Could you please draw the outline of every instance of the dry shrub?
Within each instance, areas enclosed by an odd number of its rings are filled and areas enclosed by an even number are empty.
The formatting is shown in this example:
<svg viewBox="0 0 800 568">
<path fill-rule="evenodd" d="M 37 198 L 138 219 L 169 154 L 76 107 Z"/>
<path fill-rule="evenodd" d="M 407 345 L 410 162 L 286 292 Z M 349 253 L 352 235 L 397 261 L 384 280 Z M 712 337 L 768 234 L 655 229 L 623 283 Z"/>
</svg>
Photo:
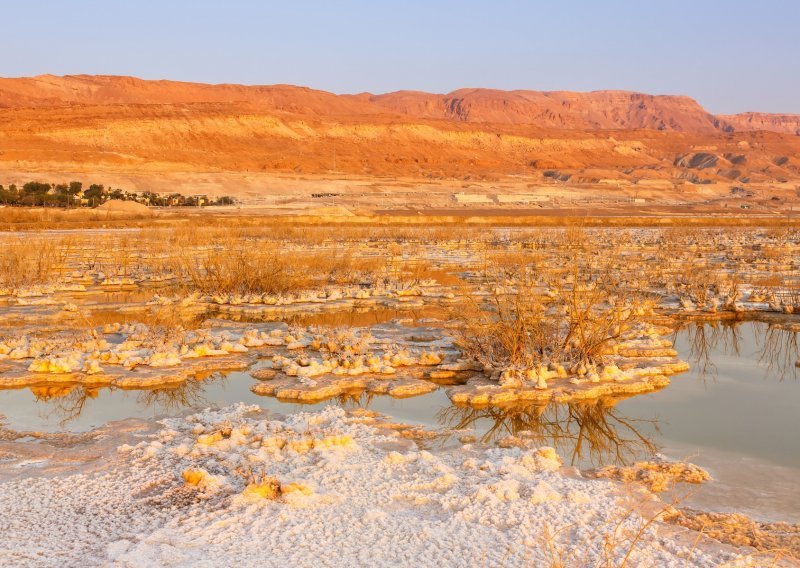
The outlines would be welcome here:
<svg viewBox="0 0 800 568">
<path fill-rule="evenodd" d="M 280 294 L 326 284 L 351 284 L 373 279 L 382 266 L 382 259 L 354 258 L 352 246 L 333 246 L 326 249 L 307 251 L 286 251 L 278 241 L 253 235 L 252 230 L 225 234 L 217 230 L 172 234 L 170 239 L 173 247 L 172 270 L 184 286 L 205 293 L 266 294 Z"/>
<path fill-rule="evenodd" d="M 66 228 L 95 227 L 99 225 L 112 224 L 118 226 L 136 226 L 147 224 L 151 216 L 138 213 L 115 212 L 84 208 L 68 209 L 46 208 L 10 207 L 0 207 L 0 230 L 36 230 Z"/>
<path fill-rule="evenodd" d="M 707 304 L 711 295 L 712 288 L 716 282 L 716 275 L 713 271 L 706 267 L 687 265 L 683 267 L 683 273 L 677 277 L 675 284 L 679 292 L 685 295 L 693 302 L 701 308 Z"/>
<path fill-rule="evenodd" d="M 176 272 L 180 275 L 182 281 L 191 288 L 206 293 L 280 293 L 291 289 L 292 285 L 285 259 L 278 251 L 245 250 L 243 246 L 237 246 L 223 251 L 215 250 L 208 253 L 195 253 L 177 258 Z"/>
<path fill-rule="evenodd" d="M 0 286 L 15 289 L 23 287 L 48 283 L 57 279 L 62 272 L 71 247 L 69 241 L 63 239 L 45 238 L 17 237 L 2 244 L 0 255 Z"/>
<path fill-rule="evenodd" d="M 522 275 L 511 293 L 496 288 L 489 298 L 489 309 L 485 309 L 473 303 L 459 319 L 461 323 L 457 341 L 464 354 L 487 366 L 495 368 L 526 368 L 553 363 L 572 365 L 598 362 L 601 356 L 608 353 L 611 344 L 640 319 L 639 314 L 647 300 L 637 294 L 631 293 L 624 300 L 620 295 L 620 283 L 608 272 L 593 272 L 590 266 L 580 267 L 576 264 L 566 283 L 550 281 L 548 274 L 540 275 L 539 283 L 529 275 Z"/>
<path fill-rule="evenodd" d="M 277 247 L 264 247 L 258 246 L 239 233 L 230 234 L 215 228 L 196 230 L 187 227 L 172 231 L 167 238 L 172 248 L 171 262 L 173 271 L 185 287 L 205 293 L 281 293 L 291 288 L 286 260 Z"/>
<path fill-rule="evenodd" d="M 503 368 L 507 367 L 530 368 L 540 363 L 558 350 L 559 339 L 558 328 L 554 321 L 545 317 L 547 309 L 541 298 L 537 297 L 530 288 L 519 287 L 515 294 L 494 293 L 491 297 L 489 310 L 475 304 L 470 304 L 462 315 L 456 343 L 465 355 L 493 368 Z"/>
</svg>

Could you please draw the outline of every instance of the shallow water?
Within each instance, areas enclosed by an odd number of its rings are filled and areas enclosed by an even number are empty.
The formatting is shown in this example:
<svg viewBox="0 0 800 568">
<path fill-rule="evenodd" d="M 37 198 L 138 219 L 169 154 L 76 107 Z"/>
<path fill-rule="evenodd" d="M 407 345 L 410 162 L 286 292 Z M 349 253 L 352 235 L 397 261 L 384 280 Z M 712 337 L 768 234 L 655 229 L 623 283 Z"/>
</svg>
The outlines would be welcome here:
<svg viewBox="0 0 800 568">
<path fill-rule="evenodd" d="M 682 358 L 691 364 L 689 373 L 673 377 L 671 386 L 657 392 L 632 398 L 618 404 L 621 412 L 654 422 L 643 427 L 644 434 L 656 440 L 663 453 L 674 458 L 685 458 L 708 469 L 716 481 L 702 487 L 691 500 L 691 504 L 712 509 L 744 512 L 753 516 L 796 522 L 800 520 L 800 370 L 794 365 L 800 356 L 797 334 L 756 322 L 739 324 L 693 324 L 678 334 L 676 344 Z"/>
<path fill-rule="evenodd" d="M 588 403 L 485 409 L 452 407 L 443 388 L 425 396 L 403 399 L 357 394 L 314 405 L 286 403 L 249 392 L 254 380 L 245 373 L 218 374 L 201 381 L 190 381 L 177 388 L 146 391 L 61 386 L 43 389 L 0 390 L 0 412 L 6 415 L 8 427 L 23 430 L 88 430 L 110 421 L 132 417 L 147 418 L 180 413 L 193 408 L 244 401 L 283 413 L 317 409 L 329 404 L 369 408 L 389 415 L 395 419 L 441 430 L 460 429 L 444 440 L 453 442 L 462 434 L 473 434 L 487 442 L 521 432 L 543 445 L 554 445 L 567 462 L 582 468 L 631 462 L 661 453 L 672 458 L 684 458 L 710 470 L 715 481 L 698 489 L 685 504 L 712 510 L 735 510 L 771 520 L 800 522 L 800 374 L 794 364 L 800 356 L 797 334 L 756 322 L 729 324 L 690 324 L 676 334 L 676 347 L 693 370 L 673 378 L 671 386 L 651 394 Z"/>
</svg>

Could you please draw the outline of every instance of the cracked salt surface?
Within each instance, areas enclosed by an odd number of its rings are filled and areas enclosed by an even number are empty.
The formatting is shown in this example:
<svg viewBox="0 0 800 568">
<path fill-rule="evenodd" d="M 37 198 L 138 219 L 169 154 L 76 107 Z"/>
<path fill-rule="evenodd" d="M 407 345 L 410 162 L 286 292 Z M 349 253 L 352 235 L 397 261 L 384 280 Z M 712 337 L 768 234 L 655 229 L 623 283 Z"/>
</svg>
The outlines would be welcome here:
<svg viewBox="0 0 800 568">
<path fill-rule="evenodd" d="M 349 414 L 337 407 L 279 418 L 252 406 L 240 405 L 162 421 L 163 429 L 151 437 L 134 439 L 104 460 L 74 469 L 5 481 L 0 492 L 0 564 L 12 566 L 368 566 L 534 566 L 548 563 L 544 534 L 556 534 L 556 547 L 568 551 L 579 565 L 604 560 L 603 535 L 639 530 L 643 518 L 631 511 L 631 499 L 659 507 L 649 494 L 627 492 L 616 483 L 583 479 L 572 470 L 563 470 L 560 460 L 550 448 L 484 448 L 468 445 L 456 450 L 424 451 L 367 413 Z M 645 532 L 628 561 L 631 566 L 713 566 L 738 559 L 732 548 L 697 546 L 674 529 L 655 523 Z M 265 470 L 286 488 L 279 500 L 268 500 L 245 493 L 245 479 L 237 470 Z M 182 475 L 188 468 L 203 469 L 208 483 L 185 485 Z M 621 541 L 611 560 L 616 565 L 628 551 Z"/>
</svg>

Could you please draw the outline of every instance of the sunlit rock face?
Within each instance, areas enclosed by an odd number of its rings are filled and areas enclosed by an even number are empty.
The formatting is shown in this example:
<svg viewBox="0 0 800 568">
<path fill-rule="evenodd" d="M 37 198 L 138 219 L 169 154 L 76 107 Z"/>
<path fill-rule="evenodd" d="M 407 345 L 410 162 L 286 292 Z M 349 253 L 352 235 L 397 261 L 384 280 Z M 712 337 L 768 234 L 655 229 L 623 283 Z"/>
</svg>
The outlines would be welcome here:
<svg viewBox="0 0 800 568">
<path fill-rule="evenodd" d="M 336 178 L 330 173 L 402 177 L 419 180 L 454 178 L 489 182 L 475 187 L 481 196 L 492 194 L 492 177 L 506 176 L 510 184 L 524 167 L 527 180 L 508 193 L 529 191 L 527 183 L 564 182 L 577 187 L 591 187 L 594 196 L 606 188 L 634 188 L 630 193 L 682 195 L 677 186 L 701 195 L 704 183 L 725 185 L 722 193 L 742 180 L 763 185 L 798 180 L 798 116 L 751 113 L 731 116 L 714 116 L 689 97 L 652 95 L 619 91 L 582 93 L 464 89 L 446 94 L 401 91 L 379 95 L 341 95 L 286 85 L 263 86 L 211 85 L 105 76 L 38 77 L 0 80 L 0 115 L 7 126 L 0 134 L 2 170 L 21 175 L 65 171 L 89 173 L 102 171 L 107 182 L 131 190 L 192 193 L 199 184 L 211 195 L 306 195 L 320 191 L 317 180 L 279 179 L 274 174 L 300 173 Z M 700 171 L 677 164 L 675 160 L 699 148 L 709 148 L 717 163 Z M 435 198 L 436 192 L 423 192 L 412 202 L 447 207 L 448 200 Z M 402 193 L 405 205 L 412 199 L 401 184 L 378 180 L 390 192 Z M 348 183 L 334 185 L 335 193 L 349 193 Z M 380 210 L 382 200 L 360 197 Z M 732 165 L 726 156 L 743 156 L 747 159 Z"/>
</svg>

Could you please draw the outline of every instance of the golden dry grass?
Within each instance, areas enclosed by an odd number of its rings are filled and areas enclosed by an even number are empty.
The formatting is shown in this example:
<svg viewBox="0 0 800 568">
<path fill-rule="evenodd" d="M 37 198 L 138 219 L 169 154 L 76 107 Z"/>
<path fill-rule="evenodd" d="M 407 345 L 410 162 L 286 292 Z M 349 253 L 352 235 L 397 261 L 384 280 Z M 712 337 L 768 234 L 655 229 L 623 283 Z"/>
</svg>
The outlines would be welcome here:
<svg viewBox="0 0 800 568">
<path fill-rule="evenodd" d="M 322 250 L 287 250 L 273 238 L 268 239 L 254 237 L 251 232 L 245 230 L 224 233 L 212 229 L 207 231 L 175 232 L 171 235 L 171 247 L 178 252 L 171 257 L 172 269 L 184 287 L 205 293 L 278 294 L 328 284 L 350 284 L 373 276 L 382 263 L 373 259 L 355 258 L 350 247 L 332 246 Z"/>
<path fill-rule="evenodd" d="M 74 228 L 100 228 L 104 226 L 142 226 L 151 220 L 150 216 L 132 213 L 117 212 L 83 208 L 77 209 L 41 208 L 15 207 L 0 207 L 0 230 L 13 231 L 21 231 Z"/>
<path fill-rule="evenodd" d="M 195 208 L 175 208 L 155 210 L 155 216 L 82 208 L 67 210 L 52 208 L 0 207 L 0 230 L 26 231 L 47 229 L 188 226 L 194 228 L 198 227 L 257 228 L 270 227 L 297 234 L 309 228 L 324 227 L 337 231 L 343 227 L 371 230 L 384 228 L 394 231 L 404 228 L 416 233 L 421 229 L 444 235 L 459 227 L 483 228 L 488 227 L 634 227 L 691 229 L 709 227 L 741 228 L 746 227 L 763 227 L 779 234 L 800 227 L 800 217 L 776 215 L 714 215 L 623 214 L 617 215 L 589 214 L 568 210 L 538 215 L 526 213 L 514 214 L 513 210 L 499 212 L 490 210 L 454 214 L 375 214 L 344 216 L 317 215 L 311 210 L 306 215 L 276 215 L 267 210 L 199 210 Z"/>
<path fill-rule="evenodd" d="M 595 266 L 577 256 L 567 274 L 542 269 L 532 270 L 526 265 L 516 265 L 515 275 L 510 275 L 507 267 L 501 267 L 502 281 L 512 287 L 495 286 L 485 305 L 472 301 L 461 315 L 457 343 L 464 353 L 485 365 L 495 368 L 527 368 L 554 363 L 570 366 L 593 363 L 632 325 L 641 320 L 640 313 L 647 303 L 647 299 L 631 290 L 622 296 L 618 277 L 605 266 Z"/>
<path fill-rule="evenodd" d="M 0 246 L 0 287 L 17 289 L 22 287 L 48 283 L 62 273 L 65 268 L 65 263 L 70 251 L 74 247 L 74 243 L 65 238 L 21 237 L 14 237 L 3 242 Z"/>
</svg>

